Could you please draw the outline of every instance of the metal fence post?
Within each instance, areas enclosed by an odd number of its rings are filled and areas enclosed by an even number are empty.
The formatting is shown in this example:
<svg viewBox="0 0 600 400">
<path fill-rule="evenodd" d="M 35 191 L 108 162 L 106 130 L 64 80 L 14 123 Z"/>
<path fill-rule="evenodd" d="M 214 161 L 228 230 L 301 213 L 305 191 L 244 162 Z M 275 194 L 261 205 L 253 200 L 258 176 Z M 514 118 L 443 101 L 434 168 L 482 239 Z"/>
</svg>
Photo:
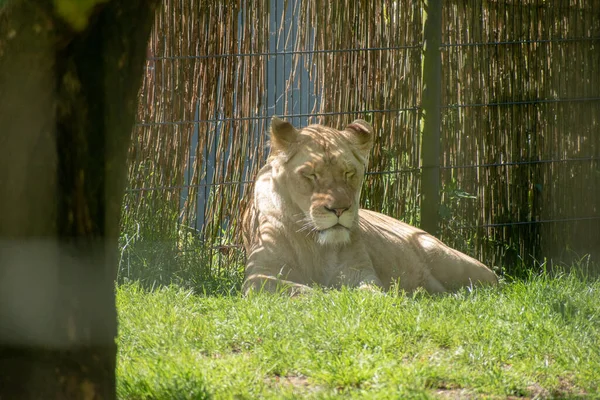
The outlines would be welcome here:
<svg viewBox="0 0 600 400">
<path fill-rule="evenodd" d="M 423 0 L 424 12 L 423 35 L 422 72 L 423 85 L 421 122 L 422 140 L 422 169 L 421 192 L 422 197 L 421 208 L 421 228 L 430 233 L 435 235 L 438 228 L 438 214 L 440 199 L 440 136 L 441 118 L 440 114 L 441 96 L 441 55 L 440 51 L 441 41 L 442 9 L 442 0 Z"/>
</svg>

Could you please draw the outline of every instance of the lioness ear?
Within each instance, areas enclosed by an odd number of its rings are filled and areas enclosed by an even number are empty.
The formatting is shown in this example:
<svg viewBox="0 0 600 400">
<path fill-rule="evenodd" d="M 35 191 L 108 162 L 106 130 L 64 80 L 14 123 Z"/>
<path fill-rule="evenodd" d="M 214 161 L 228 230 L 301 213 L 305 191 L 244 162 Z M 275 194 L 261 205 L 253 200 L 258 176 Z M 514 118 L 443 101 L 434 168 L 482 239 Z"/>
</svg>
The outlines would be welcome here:
<svg viewBox="0 0 600 400">
<path fill-rule="evenodd" d="M 354 121 L 346 127 L 346 131 L 350 134 L 349 137 L 350 140 L 357 148 L 362 154 L 362 156 L 366 158 L 371 150 L 373 143 L 373 138 L 374 134 L 372 126 L 367 122 L 363 120 L 359 119 Z"/>
<path fill-rule="evenodd" d="M 285 152 L 289 148 L 290 144 L 296 142 L 298 136 L 298 132 L 293 125 L 286 121 L 282 120 L 275 116 L 271 119 L 271 146 L 272 150 L 281 151 Z"/>
</svg>

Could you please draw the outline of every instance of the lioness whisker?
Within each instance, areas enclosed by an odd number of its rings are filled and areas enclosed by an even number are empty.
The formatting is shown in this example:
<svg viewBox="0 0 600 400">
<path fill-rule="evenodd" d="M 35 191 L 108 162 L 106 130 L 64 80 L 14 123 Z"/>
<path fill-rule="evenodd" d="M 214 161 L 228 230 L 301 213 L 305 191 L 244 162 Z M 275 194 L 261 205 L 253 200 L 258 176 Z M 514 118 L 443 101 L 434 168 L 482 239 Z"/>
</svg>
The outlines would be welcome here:
<svg viewBox="0 0 600 400">
<path fill-rule="evenodd" d="M 299 233 L 307 231 L 307 236 L 312 232 L 316 231 L 316 228 L 310 219 L 305 219 L 300 221 L 305 223 L 296 231 Z"/>
</svg>

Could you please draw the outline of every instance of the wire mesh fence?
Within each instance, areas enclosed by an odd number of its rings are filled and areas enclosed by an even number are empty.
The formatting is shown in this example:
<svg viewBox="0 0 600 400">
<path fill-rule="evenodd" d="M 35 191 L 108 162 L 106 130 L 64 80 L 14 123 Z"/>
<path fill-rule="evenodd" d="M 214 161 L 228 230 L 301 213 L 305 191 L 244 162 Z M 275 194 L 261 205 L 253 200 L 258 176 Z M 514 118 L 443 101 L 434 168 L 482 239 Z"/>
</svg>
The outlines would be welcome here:
<svg viewBox="0 0 600 400">
<path fill-rule="evenodd" d="M 335 2 L 290 0 L 218 1 L 165 0 L 151 38 L 138 118 L 129 155 L 129 187 L 125 197 L 120 276 L 155 281 L 197 279 L 198 284 L 217 277 L 234 283 L 243 261 L 238 221 L 255 174 L 266 160 L 268 122 L 273 114 L 286 118 L 298 126 L 319 122 L 341 128 L 356 118 L 368 119 L 376 129 L 376 141 L 363 190 L 362 205 L 419 226 L 421 220 L 423 153 L 423 25 L 430 1 Z M 545 258 L 563 260 L 588 254 L 600 256 L 600 0 L 443 1 L 441 33 L 441 130 L 438 235 L 448 243 L 512 275 Z"/>
</svg>

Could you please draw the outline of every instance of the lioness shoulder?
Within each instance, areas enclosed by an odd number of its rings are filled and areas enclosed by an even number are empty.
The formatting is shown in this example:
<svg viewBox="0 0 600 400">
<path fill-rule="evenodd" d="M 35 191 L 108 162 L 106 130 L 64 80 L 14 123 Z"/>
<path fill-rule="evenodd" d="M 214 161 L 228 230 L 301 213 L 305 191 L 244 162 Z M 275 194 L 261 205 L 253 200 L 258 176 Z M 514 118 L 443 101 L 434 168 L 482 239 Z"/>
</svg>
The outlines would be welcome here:
<svg viewBox="0 0 600 400">
<path fill-rule="evenodd" d="M 243 216 L 243 236 L 247 259 L 243 291 L 257 290 L 301 292 L 316 284 L 328 287 L 380 287 L 386 290 L 396 281 L 403 290 L 412 291 L 421 287 L 432 293 L 450 291 L 466 286 L 497 283 L 497 277 L 490 269 L 478 261 L 444 244 L 434 237 L 421 230 L 379 213 L 359 208 L 360 191 L 364 177 L 367 158 L 373 144 L 373 128 L 364 120 L 356 120 L 341 131 L 322 125 L 311 125 L 299 130 L 287 122 L 274 117 L 271 126 L 271 150 L 267 163 L 258 173 L 252 198 Z"/>
</svg>

